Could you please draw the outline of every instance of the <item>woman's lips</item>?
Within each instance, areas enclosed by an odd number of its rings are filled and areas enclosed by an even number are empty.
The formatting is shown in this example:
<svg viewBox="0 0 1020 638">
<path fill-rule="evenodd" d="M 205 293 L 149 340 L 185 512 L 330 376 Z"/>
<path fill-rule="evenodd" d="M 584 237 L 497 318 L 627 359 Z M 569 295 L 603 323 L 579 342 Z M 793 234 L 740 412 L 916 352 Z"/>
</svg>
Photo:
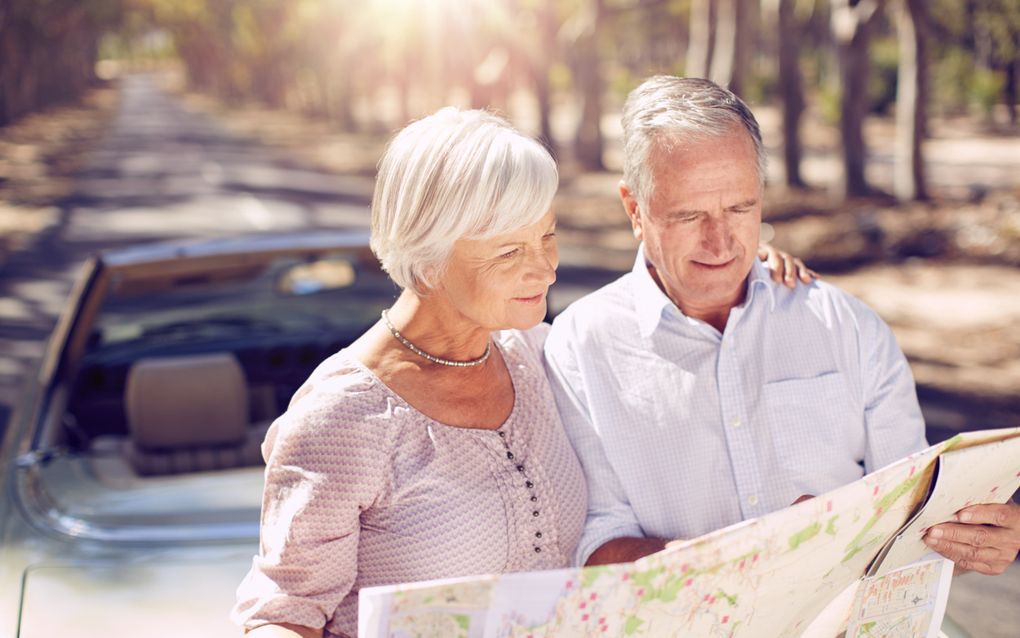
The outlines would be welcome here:
<svg viewBox="0 0 1020 638">
<path fill-rule="evenodd" d="M 516 297 L 512 300 L 519 302 L 527 304 L 537 304 L 541 302 L 545 297 L 545 292 L 529 297 Z"/>
</svg>

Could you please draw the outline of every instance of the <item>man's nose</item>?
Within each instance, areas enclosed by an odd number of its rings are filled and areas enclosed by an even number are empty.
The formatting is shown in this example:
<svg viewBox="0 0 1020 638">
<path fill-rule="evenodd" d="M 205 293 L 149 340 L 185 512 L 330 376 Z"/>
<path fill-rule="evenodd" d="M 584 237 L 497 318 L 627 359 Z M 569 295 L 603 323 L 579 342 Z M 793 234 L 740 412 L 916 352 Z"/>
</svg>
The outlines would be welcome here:
<svg viewBox="0 0 1020 638">
<path fill-rule="evenodd" d="M 723 255 L 728 253 L 732 246 L 733 235 L 730 226 L 726 220 L 709 216 L 703 221 L 702 236 L 702 240 L 703 248 L 715 255 Z"/>
</svg>

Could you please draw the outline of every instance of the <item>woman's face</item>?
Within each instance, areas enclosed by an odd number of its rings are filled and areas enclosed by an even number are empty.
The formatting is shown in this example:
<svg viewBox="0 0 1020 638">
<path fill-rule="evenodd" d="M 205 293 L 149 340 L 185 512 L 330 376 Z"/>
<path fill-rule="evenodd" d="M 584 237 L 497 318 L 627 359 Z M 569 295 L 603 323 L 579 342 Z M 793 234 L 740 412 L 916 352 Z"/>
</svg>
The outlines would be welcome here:
<svg viewBox="0 0 1020 638">
<path fill-rule="evenodd" d="M 516 231 L 481 240 L 461 239 L 456 242 L 442 279 L 434 294 L 444 295 L 457 313 L 472 322 L 488 330 L 514 329 L 528 329 L 542 321 L 546 313 L 546 297 L 549 286 L 554 282 L 558 258 L 555 234 L 555 215 L 550 211 L 538 222 Z"/>
</svg>

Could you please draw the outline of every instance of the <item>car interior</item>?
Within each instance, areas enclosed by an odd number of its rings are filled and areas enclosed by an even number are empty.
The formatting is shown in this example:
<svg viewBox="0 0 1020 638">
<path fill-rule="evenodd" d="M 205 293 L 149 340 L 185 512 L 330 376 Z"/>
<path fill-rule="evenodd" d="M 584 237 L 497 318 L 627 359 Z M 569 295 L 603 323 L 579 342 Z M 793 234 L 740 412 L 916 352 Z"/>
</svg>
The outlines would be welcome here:
<svg viewBox="0 0 1020 638">
<path fill-rule="evenodd" d="M 371 256 L 362 253 L 268 257 L 256 267 L 232 268 L 229 258 L 222 264 L 230 276 L 218 276 L 208 262 L 202 265 L 203 276 L 178 271 L 168 278 L 149 266 L 142 276 L 111 275 L 101 302 L 94 305 L 93 316 L 79 318 L 79 330 L 88 330 L 79 352 L 73 350 L 74 334 L 68 340 L 61 391 L 53 394 L 49 422 L 41 425 L 36 447 L 62 451 L 43 468 L 44 483 L 64 514 L 109 522 L 119 517 L 148 515 L 155 521 L 189 512 L 206 521 L 223 519 L 225 510 L 252 512 L 261 504 L 262 442 L 272 421 L 285 411 L 291 397 L 319 363 L 351 342 L 378 319 L 380 310 L 392 303 L 396 290 Z"/>
</svg>

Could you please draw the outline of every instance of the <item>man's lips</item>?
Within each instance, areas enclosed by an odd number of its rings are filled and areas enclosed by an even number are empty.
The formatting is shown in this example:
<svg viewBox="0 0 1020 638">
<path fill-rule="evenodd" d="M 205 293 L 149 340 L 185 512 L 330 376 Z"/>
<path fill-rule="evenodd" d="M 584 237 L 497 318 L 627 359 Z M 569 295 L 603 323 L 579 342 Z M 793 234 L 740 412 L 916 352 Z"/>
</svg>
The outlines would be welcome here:
<svg viewBox="0 0 1020 638">
<path fill-rule="evenodd" d="M 699 267 L 710 270 L 720 270 L 725 268 L 735 262 L 735 257 L 723 262 L 711 263 L 701 262 L 703 261 L 692 260 L 693 263 Z"/>
</svg>

